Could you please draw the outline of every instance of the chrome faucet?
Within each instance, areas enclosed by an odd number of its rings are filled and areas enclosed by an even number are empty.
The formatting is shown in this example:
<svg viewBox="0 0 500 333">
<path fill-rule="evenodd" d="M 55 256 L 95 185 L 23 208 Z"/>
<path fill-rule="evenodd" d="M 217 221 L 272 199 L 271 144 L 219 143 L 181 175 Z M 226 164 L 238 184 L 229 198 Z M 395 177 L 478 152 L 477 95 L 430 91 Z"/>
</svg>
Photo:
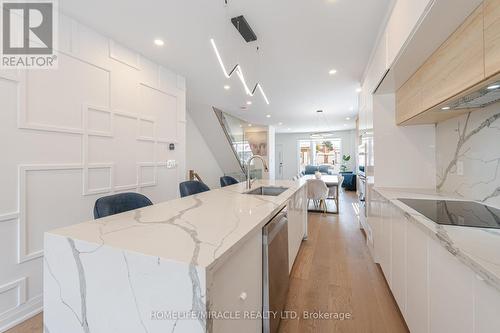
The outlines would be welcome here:
<svg viewBox="0 0 500 333">
<path fill-rule="evenodd" d="M 260 159 L 262 162 L 264 167 L 264 171 L 267 172 L 269 171 L 267 164 L 265 160 L 262 156 L 258 155 L 254 155 L 248 159 L 247 164 L 247 172 L 246 189 L 249 190 L 251 189 L 252 181 L 250 178 L 250 164 L 253 159 L 256 158 Z"/>
</svg>

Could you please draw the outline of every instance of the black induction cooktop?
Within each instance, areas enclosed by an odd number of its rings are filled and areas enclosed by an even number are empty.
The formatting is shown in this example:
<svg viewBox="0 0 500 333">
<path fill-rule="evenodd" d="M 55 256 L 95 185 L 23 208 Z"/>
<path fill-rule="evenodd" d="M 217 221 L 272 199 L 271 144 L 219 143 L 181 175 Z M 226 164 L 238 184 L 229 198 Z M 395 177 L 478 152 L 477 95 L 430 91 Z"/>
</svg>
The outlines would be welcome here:
<svg viewBox="0 0 500 333">
<path fill-rule="evenodd" d="M 420 199 L 397 199 L 438 224 L 469 227 L 490 228 L 500 229 L 500 210 L 495 208 L 471 201 L 428 200 Z"/>
</svg>

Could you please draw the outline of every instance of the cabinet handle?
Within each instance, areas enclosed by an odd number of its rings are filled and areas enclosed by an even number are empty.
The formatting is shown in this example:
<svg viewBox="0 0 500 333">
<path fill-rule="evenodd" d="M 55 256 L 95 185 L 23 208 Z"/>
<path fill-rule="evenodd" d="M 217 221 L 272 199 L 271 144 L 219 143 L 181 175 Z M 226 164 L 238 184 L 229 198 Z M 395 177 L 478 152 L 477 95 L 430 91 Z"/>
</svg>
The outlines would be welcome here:
<svg viewBox="0 0 500 333">
<path fill-rule="evenodd" d="M 242 292 L 239 297 L 241 300 L 245 301 L 247 298 L 247 294 L 246 292 Z"/>
</svg>

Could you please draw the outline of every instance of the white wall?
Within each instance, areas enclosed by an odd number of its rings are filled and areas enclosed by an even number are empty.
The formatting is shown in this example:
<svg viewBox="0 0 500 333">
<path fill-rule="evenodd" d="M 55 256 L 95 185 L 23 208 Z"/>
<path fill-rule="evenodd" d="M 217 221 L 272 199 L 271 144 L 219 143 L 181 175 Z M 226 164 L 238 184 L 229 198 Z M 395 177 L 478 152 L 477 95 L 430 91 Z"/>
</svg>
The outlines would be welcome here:
<svg viewBox="0 0 500 333">
<path fill-rule="evenodd" d="M 149 61 L 133 51 L 125 48 L 64 15 L 60 15 L 58 69 L 26 71 L 0 71 L 0 150 L 2 154 L 0 167 L 0 331 L 40 311 L 42 306 L 42 267 L 44 231 L 92 219 L 93 204 L 98 197 L 121 191 L 140 191 L 157 203 L 177 196 L 178 183 L 185 176 L 185 80 L 169 70 Z M 167 169 L 166 160 L 177 160 L 177 167 Z M 177 144 L 174 152 L 168 149 L 169 142 Z"/>
<path fill-rule="evenodd" d="M 299 159 L 298 150 L 298 141 L 310 139 L 310 133 L 276 133 L 276 150 L 281 149 L 282 146 L 283 156 L 283 179 L 292 179 L 298 172 Z M 355 160 L 355 130 L 351 130 L 347 131 L 343 131 L 333 132 L 333 136 L 328 139 L 342 138 L 342 154 L 351 154 L 351 160 L 348 164 L 348 169 L 353 171 Z M 278 179 L 279 171 L 279 163 L 276 161 L 276 176 Z"/>
<path fill-rule="evenodd" d="M 374 95 L 373 99 L 374 129 L 374 149 L 375 165 L 374 169 L 375 183 L 376 187 L 391 187 L 435 189 L 436 183 L 435 172 L 436 168 L 435 147 L 435 125 L 429 125 L 402 127 L 395 124 L 395 94 L 386 95 Z"/>
<path fill-rule="evenodd" d="M 242 172 L 240 164 L 233 151 L 231 145 L 222 129 L 219 121 L 212 107 L 207 105 L 202 105 L 192 102 L 190 106 L 189 112 L 200 133 L 204 140 L 208 145 L 211 152 L 216 159 L 224 174 L 241 174 Z"/>
<path fill-rule="evenodd" d="M 195 170 L 205 183 L 211 188 L 216 188 L 220 187 L 220 177 L 224 175 L 222 170 L 208 146 L 201 135 L 198 128 L 192 119 L 188 112 L 186 127 L 186 170 Z"/>
</svg>

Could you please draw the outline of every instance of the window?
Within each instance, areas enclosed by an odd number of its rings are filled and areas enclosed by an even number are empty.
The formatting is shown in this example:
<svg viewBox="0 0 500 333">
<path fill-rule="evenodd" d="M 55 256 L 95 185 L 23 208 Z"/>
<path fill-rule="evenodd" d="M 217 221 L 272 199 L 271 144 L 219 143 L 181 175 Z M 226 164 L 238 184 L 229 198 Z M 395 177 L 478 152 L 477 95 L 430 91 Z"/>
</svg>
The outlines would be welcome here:
<svg viewBox="0 0 500 333">
<path fill-rule="evenodd" d="M 306 165 L 318 165 L 327 164 L 336 167 L 342 162 L 342 142 L 340 138 L 335 139 L 326 139 L 304 140 L 299 140 L 298 147 L 299 151 L 300 171 L 304 170 Z"/>
</svg>

